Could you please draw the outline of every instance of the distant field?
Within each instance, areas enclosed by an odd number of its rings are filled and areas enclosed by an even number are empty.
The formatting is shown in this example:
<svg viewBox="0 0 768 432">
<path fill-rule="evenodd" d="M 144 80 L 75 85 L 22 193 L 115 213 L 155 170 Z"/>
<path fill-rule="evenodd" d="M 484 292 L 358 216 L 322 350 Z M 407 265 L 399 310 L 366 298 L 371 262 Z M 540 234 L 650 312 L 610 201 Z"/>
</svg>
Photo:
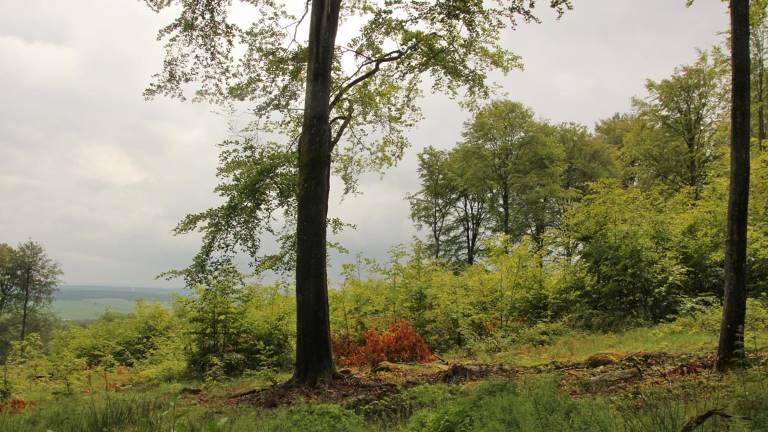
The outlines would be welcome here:
<svg viewBox="0 0 768 432">
<path fill-rule="evenodd" d="M 64 286 L 59 289 L 54 299 L 53 308 L 57 316 L 65 320 L 88 320 L 95 319 L 101 314 L 108 309 L 116 312 L 127 313 L 132 311 L 137 300 L 152 301 L 158 301 L 170 307 L 171 297 L 175 294 L 181 294 L 184 290 L 176 289 L 167 289 L 132 287 L 88 286 Z"/>
</svg>

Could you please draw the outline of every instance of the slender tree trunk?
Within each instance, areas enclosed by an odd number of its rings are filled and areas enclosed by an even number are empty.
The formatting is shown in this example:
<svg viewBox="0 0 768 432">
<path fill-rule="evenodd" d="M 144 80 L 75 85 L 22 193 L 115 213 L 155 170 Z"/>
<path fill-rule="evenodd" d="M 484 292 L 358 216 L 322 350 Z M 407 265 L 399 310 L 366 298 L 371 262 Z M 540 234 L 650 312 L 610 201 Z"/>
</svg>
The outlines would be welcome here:
<svg viewBox="0 0 768 432">
<path fill-rule="evenodd" d="M 31 290 L 31 270 L 27 267 L 25 274 L 24 295 L 24 299 L 22 307 L 22 318 L 20 339 L 23 343 L 26 335 L 28 316 L 28 307 L 30 298 Z"/>
<path fill-rule="evenodd" d="M 738 363 L 743 356 L 744 327 L 746 310 L 746 258 L 748 205 L 750 162 L 750 75 L 749 42 L 749 0 L 730 0 L 731 28 L 732 86 L 731 139 L 731 170 L 728 209 L 728 221 L 726 243 L 724 303 L 716 368 L 721 371 Z"/>
<path fill-rule="evenodd" d="M 469 240 L 468 241 L 467 264 L 471 266 L 475 263 L 475 246 L 474 235 L 471 235 Z"/>
<path fill-rule="evenodd" d="M 439 232 L 435 231 L 433 236 L 434 240 L 435 247 L 434 252 L 434 258 L 435 260 L 439 260 L 441 255 L 441 244 Z"/>
<path fill-rule="evenodd" d="M 434 253 L 434 259 L 437 260 L 440 258 L 441 248 L 441 242 L 442 222 L 439 220 L 441 219 L 438 215 L 439 211 L 438 209 L 440 204 L 438 199 L 433 199 L 433 225 L 432 229 L 435 248 Z M 437 196 L 437 191 L 435 191 L 434 195 Z"/>
<path fill-rule="evenodd" d="M 696 151 L 696 147 L 695 138 L 689 138 L 687 141 L 688 152 L 689 156 L 689 179 L 690 185 L 693 189 L 693 198 L 696 202 L 700 197 L 700 185 L 698 171 L 699 170 L 696 158 L 697 156 Z"/>
<path fill-rule="evenodd" d="M 758 79 L 757 83 L 758 87 L 758 147 L 761 151 L 766 137 L 766 130 L 764 106 L 764 76 L 765 74 L 763 48 L 761 43 L 760 50 L 758 56 Z"/>
<path fill-rule="evenodd" d="M 303 123 L 299 146 L 299 156 L 296 263 L 297 329 L 296 364 L 292 381 L 296 384 L 313 386 L 331 380 L 335 373 L 331 350 L 327 279 L 327 262 L 326 235 L 331 156 L 330 97 L 332 77 L 331 73 L 341 0 L 312 0 L 308 55 L 307 80 Z"/>
<path fill-rule="evenodd" d="M 504 235 L 509 236 L 511 232 L 510 225 L 509 195 L 509 186 L 505 183 L 508 183 L 504 179 L 504 185 L 502 191 L 503 220 L 503 231 Z"/>
</svg>

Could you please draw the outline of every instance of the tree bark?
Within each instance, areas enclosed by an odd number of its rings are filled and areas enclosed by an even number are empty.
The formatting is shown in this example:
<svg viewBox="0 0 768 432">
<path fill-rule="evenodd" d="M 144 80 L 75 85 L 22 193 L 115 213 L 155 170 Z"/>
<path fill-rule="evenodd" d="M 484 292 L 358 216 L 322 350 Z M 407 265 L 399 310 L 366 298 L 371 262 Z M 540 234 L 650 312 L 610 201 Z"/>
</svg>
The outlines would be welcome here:
<svg viewBox="0 0 768 432">
<path fill-rule="evenodd" d="M 750 72 L 749 35 L 749 0 L 730 0 L 731 29 L 732 87 L 731 136 L 731 169 L 729 193 L 725 264 L 724 304 L 716 366 L 718 370 L 722 371 L 739 363 L 744 355 L 743 345 L 746 308 L 746 258 L 748 205 L 750 162 Z"/>
<path fill-rule="evenodd" d="M 299 163 L 297 209 L 296 282 L 297 314 L 297 343 L 296 362 L 292 383 L 311 386 L 330 381 L 335 373 L 331 350 L 327 279 L 327 267 L 326 233 L 331 157 L 330 95 L 332 77 L 331 73 L 341 0 L 312 0 L 309 36 L 307 77 L 304 116 L 299 145 Z"/>
</svg>

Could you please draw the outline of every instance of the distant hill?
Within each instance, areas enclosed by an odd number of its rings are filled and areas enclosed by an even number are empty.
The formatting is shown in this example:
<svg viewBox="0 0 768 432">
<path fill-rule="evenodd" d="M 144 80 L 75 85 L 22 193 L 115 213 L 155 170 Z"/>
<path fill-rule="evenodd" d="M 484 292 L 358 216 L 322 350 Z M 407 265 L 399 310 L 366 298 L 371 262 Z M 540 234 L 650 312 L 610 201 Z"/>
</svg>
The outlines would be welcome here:
<svg viewBox="0 0 768 432">
<path fill-rule="evenodd" d="M 154 301 L 169 305 L 173 294 L 184 294 L 184 289 L 172 289 L 137 287 L 127 287 L 87 285 L 69 285 L 61 286 L 55 296 L 53 306 L 54 311 L 61 319 L 70 320 L 90 320 L 95 319 L 107 309 L 117 312 L 128 313 L 132 311 L 137 300 Z"/>
</svg>

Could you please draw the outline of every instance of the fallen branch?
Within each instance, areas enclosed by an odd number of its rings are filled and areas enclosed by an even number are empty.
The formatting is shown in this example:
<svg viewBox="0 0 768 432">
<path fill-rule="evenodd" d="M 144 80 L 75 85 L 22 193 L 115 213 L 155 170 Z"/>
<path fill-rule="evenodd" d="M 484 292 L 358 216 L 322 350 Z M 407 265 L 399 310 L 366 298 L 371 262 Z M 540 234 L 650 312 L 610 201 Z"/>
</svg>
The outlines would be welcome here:
<svg viewBox="0 0 768 432">
<path fill-rule="evenodd" d="M 450 363 L 448 362 L 436 354 L 434 353 L 431 354 L 439 361 L 443 364 L 446 365 Z"/>
<path fill-rule="evenodd" d="M 698 427 L 705 423 L 709 418 L 714 417 L 720 417 L 726 419 L 736 418 L 743 420 L 752 420 L 748 417 L 736 416 L 729 414 L 721 409 L 711 409 L 702 414 L 692 418 L 685 424 L 681 430 L 681 432 L 692 432 Z"/>
</svg>

